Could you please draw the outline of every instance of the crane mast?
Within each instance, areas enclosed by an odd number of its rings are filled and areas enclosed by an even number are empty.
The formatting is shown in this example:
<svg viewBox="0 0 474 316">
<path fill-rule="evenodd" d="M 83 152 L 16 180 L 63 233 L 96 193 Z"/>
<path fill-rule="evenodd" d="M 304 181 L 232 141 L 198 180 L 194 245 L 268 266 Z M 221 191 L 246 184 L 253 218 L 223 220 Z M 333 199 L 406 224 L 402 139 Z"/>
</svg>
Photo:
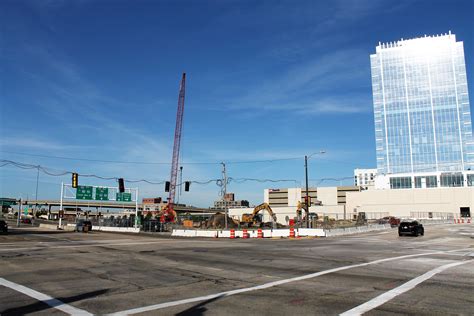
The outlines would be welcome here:
<svg viewBox="0 0 474 316">
<path fill-rule="evenodd" d="M 178 167 L 181 136 L 183 119 L 184 110 L 185 92 L 185 80 L 187 74 L 183 73 L 179 91 L 178 101 L 178 105 L 175 131 L 173 151 L 171 171 L 170 184 L 169 196 L 168 201 L 168 214 L 171 215 L 170 222 L 175 220 L 173 215 L 176 214 L 174 210 L 174 204 L 177 182 Z"/>
</svg>

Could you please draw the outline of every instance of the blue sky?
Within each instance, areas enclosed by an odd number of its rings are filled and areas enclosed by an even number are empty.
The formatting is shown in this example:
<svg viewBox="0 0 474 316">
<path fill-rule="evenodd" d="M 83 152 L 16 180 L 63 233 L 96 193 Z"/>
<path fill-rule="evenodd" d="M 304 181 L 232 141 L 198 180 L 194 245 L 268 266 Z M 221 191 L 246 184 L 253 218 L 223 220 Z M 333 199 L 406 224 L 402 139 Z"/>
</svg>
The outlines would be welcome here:
<svg viewBox="0 0 474 316">
<path fill-rule="evenodd" d="M 68 171 L 134 180 L 145 179 L 156 182 L 169 180 L 179 83 L 182 72 L 187 72 L 187 83 L 181 158 L 183 165 L 183 180 L 204 181 L 221 178 L 221 161 L 227 163 L 228 176 L 237 179 L 285 179 L 297 182 L 280 182 L 232 181 L 228 188 L 239 199 L 246 199 L 255 204 L 262 202 L 264 188 L 287 187 L 304 184 L 304 156 L 325 149 L 326 154 L 313 156 L 309 162 L 310 185 L 329 186 L 352 183 L 352 180 L 321 180 L 351 178 L 354 168 L 376 167 L 369 58 L 379 41 L 386 42 L 452 31 L 464 43 L 470 92 L 473 91 L 474 48 L 473 1 L 252 1 L 24 1 L 2 0 L 0 4 L 0 119 L 0 159 L 43 166 L 54 172 Z M 36 169 L 26 170 L 7 165 L 0 168 L 0 196 L 31 198 L 36 192 Z M 212 182 L 206 185 L 192 184 L 191 191 L 181 194 L 180 202 L 208 207 L 218 197 L 219 187 Z M 38 195 L 40 199 L 59 199 L 61 181 L 70 183 L 70 175 L 55 177 L 40 172 Z M 163 185 L 141 183 L 126 183 L 140 189 L 141 197 L 166 196 Z M 114 181 L 80 177 L 80 184 L 114 186 Z M 98 160 L 145 163 L 111 163 Z M 52 158 L 63 157 L 85 160 Z"/>
</svg>

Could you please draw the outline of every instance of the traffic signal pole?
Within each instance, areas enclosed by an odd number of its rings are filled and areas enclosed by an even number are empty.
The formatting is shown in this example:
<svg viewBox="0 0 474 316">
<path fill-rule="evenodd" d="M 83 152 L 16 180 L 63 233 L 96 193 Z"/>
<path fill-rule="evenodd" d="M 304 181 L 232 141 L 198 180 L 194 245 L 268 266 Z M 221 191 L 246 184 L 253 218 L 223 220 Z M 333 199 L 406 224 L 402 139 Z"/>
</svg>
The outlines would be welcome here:
<svg viewBox="0 0 474 316">
<path fill-rule="evenodd" d="M 22 206 L 22 200 L 20 197 L 18 209 L 17 223 L 17 227 L 21 226 L 20 225 L 21 208 Z"/>
<path fill-rule="evenodd" d="M 305 169 L 306 187 L 306 199 L 305 203 L 306 207 L 306 228 L 309 228 L 309 203 L 309 197 L 308 178 L 308 173 L 307 162 L 308 158 L 309 157 L 305 156 Z"/>
<path fill-rule="evenodd" d="M 64 210 L 63 209 L 63 203 L 64 187 L 64 182 L 62 182 L 61 185 L 61 192 L 60 207 L 60 211 Z M 62 220 L 61 216 L 59 216 L 60 215 L 58 211 L 58 213 L 59 219 L 59 224 L 58 228 L 60 228 L 62 225 Z"/>
</svg>

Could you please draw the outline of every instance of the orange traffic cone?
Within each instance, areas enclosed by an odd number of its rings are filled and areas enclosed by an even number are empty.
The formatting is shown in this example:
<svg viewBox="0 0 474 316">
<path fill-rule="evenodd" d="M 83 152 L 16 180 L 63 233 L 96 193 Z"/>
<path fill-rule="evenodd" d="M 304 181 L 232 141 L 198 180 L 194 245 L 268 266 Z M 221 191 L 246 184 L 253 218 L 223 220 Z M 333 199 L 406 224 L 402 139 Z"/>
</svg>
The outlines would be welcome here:
<svg viewBox="0 0 474 316">
<path fill-rule="evenodd" d="M 230 231 L 230 239 L 235 239 L 235 231 L 236 230 L 232 229 Z"/>
<path fill-rule="evenodd" d="M 263 233 L 262 229 L 258 229 L 258 233 L 257 238 L 263 238 Z"/>
<path fill-rule="evenodd" d="M 289 237 L 291 238 L 295 238 L 295 233 L 294 228 L 290 228 L 290 233 Z"/>
</svg>

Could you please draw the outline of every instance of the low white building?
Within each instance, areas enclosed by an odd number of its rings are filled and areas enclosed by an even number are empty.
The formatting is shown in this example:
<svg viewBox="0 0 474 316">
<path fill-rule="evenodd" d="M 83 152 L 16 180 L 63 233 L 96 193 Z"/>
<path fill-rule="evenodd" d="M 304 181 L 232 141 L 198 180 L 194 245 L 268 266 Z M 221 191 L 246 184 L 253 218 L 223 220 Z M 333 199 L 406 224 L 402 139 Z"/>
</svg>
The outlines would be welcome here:
<svg viewBox="0 0 474 316">
<path fill-rule="evenodd" d="M 373 169 L 354 169 L 354 184 L 355 186 L 359 186 L 366 190 L 374 188 L 376 176 L 377 176 L 377 169 L 375 168 Z"/>
<path fill-rule="evenodd" d="M 346 212 L 346 195 L 350 192 L 358 192 L 361 188 L 353 186 L 343 186 L 341 187 L 330 187 L 310 188 L 308 189 L 311 202 L 310 213 L 315 213 L 320 217 L 327 216 L 338 219 L 343 219 Z M 264 189 L 264 202 L 268 203 L 277 217 L 277 222 L 284 224 L 288 224 L 289 220 L 297 217 L 298 202 L 304 203 L 306 192 L 304 188 L 285 188 L 281 189 Z M 253 208 L 229 208 L 229 215 L 241 219 L 242 214 L 253 212 Z M 268 222 L 272 220 L 266 211 L 260 211 L 263 215 L 263 221 Z"/>
<path fill-rule="evenodd" d="M 346 205 L 348 213 L 356 214 L 359 212 L 385 212 L 391 215 L 406 218 L 434 218 L 459 217 L 461 216 L 470 217 L 471 213 L 474 208 L 474 187 L 447 187 L 445 188 L 430 188 L 376 190 L 370 190 L 347 194 Z"/>
<path fill-rule="evenodd" d="M 474 187 L 418 188 L 414 189 L 380 190 L 359 190 L 359 187 L 322 187 L 320 188 L 310 188 L 310 193 L 312 204 L 310 208 L 310 213 L 316 213 L 320 218 L 326 216 L 336 219 L 356 219 L 359 212 L 365 212 L 367 219 L 377 219 L 387 216 L 394 216 L 402 218 L 419 218 L 448 219 L 462 217 L 470 217 L 474 208 Z M 277 221 L 281 224 L 288 224 L 289 220 L 297 217 L 297 211 L 298 201 L 303 201 L 305 194 L 304 188 L 289 188 L 287 189 L 265 189 L 264 194 L 264 202 L 268 203 L 277 217 Z M 252 213 L 253 208 L 234 208 L 229 210 L 229 215 L 240 219 L 243 213 Z M 266 211 L 261 211 L 264 222 L 270 222 L 271 218 Z"/>
</svg>

